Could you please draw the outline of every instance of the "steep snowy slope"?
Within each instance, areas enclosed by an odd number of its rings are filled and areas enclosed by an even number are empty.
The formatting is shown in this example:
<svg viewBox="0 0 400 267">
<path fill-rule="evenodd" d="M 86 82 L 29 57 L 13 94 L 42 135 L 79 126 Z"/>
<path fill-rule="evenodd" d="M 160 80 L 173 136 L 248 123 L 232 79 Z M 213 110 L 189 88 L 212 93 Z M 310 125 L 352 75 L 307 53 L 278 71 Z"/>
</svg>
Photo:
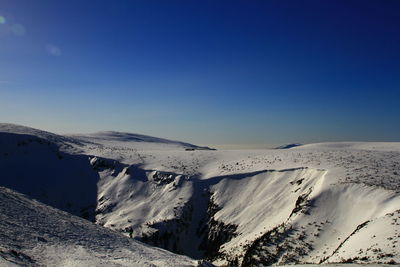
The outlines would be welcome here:
<svg viewBox="0 0 400 267">
<path fill-rule="evenodd" d="M 30 199 L 25 196 L 0 186 L 0 266 L 197 266 L 196 262 L 186 257 L 176 255 L 158 248 L 153 248 L 135 241 L 115 232 L 96 225 L 85 220 L 50 207 Z"/>
<path fill-rule="evenodd" d="M 64 136 L 33 128 L 14 124 L 8 123 L 0 123 L 0 132 L 4 133 L 21 134 L 33 136 L 51 142 L 60 146 L 64 145 L 64 146 L 72 148 L 72 145 L 82 146 L 84 144 L 82 144 L 76 139 Z"/>
<path fill-rule="evenodd" d="M 29 128 L 25 128 L 24 132 L 22 127 L 16 127 L 16 133 L 9 131 L 4 131 L 4 125 L 0 125 L 0 168 L 1 172 L 0 181 L 0 185 L 19 191 L 55 207 L 92 220 L 94 219 L 94 213 L 97 203 L 97 189 L 96 184 L 99 179 L 99 175 L 91 166 L 86 155 L 82 155 L 66 152 L 68 150 L 75 151 L 73 145 L 78 145 L 73 140 L 46 133 L 46 132 L 33 131 Z"/>
<path fill-rule="evenodd" d="M 62 136 L 31 128 L 12 124 L 0 123 L 0 169 L 2 173 L 0 179 L 0 185 L 11 188 L 35 198 L 45 203 L 94 221 L 94 213 L 97 205 L 98 193 L 97 186 L 100 176 L 90 163 L 89 156 L 81 153 L 86 147 L 94 148 L 100 151 L 108 151 L 114 158 L 120 149 L 122 153 L 127 151 L 132 154 L 134 150 L 130 149 L 131 145 L 150 146 L 160 149 L 179 149 L 183 150 L 187 148 L 198 149 L 205 149 L 185 143 L 140 135 L 110 132 L 95 134 L 93 139 L 88 140 L 82 137 L 80 141 L 75 138 Z M 112 144 L 102 145 L 108 137 Z M 116 164 L 115 160 L 110 164 Z"/>
</svg>

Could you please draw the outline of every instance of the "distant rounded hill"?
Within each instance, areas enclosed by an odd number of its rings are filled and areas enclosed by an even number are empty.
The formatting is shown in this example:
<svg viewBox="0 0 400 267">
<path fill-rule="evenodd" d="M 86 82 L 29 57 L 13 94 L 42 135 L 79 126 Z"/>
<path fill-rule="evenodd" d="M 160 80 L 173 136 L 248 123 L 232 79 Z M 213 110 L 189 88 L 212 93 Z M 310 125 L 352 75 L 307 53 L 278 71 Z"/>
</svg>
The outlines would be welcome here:
<svg viewBox="0 0 400 267">
<path fill-rule="evenodd" d="M 99 142 L 99 143 L 106 142 L 114 142 L 127 143 L 131 142 L 138 143 L 153 143 L 169 145 L 175 145 L 186 149 L 195 150 L 212 150 L 211 148 L 203 146 L 197 146 L 189 143 L 178 141 L 161 138 L 139 134 L 122 132 L 112 131 L 103 131 L 89 134 L 78 134 L 70 135 L 71 137 L 82 141 Z"/>
</svg>

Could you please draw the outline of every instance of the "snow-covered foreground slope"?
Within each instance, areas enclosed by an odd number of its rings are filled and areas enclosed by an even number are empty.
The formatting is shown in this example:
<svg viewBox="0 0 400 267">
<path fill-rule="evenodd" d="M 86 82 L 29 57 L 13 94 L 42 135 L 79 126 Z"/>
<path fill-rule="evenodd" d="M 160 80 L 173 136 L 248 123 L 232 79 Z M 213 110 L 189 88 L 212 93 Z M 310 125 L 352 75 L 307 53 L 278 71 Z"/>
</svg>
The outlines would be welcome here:
<svg viewBox="0 0 400 267">
<path fill-rule="evenodd" d="M 163 250 L 147 246 L 113 231 L 96 225 L 80 218 L 47 206 L 4 187 L 0 187 L 0 266 L 197 266 L 196 262 L 184 256 L 179 256 Z"/>
<path fill-rule="evenodd" d="M 92 213 L 96 223 L 126 234 L 128 229 L 132 227 L 134 237 L 147 243 L 199 259 L 205 258 L 217 265 L 233 264 L 245 266 L 263 266 L 273 264 L 352 262 L 365 263 L 400 263 L 400 143 L 326 143 L 306 145 L 285 149 L 224 151 L 201 150 L 184 143 L 124 133 L 107 132 L 90 135 L 75 135 L 70 137 L 49 139 L 41 133 L 41 138 L 56 146 L 55 155 L 62 153 L 63 159 L 52 159 L 52 150 L 37 147 L 31 143 L 27 146 L 17 146 L 14 140 L 4 142 L 12 152 L 0 160 L 1 172 L 8 175 L 0 177 L 0 185 L 7 181 L 7 186 L 19 190 L 17 183 L 26 184 L 24 172 L 15 170 L 20 158 L 25 162 L 41 162 L 34 156 L 38 151 L 52 162 L 54 172 L 47 172 L 48 166 L 43 163 L 28 164 L 31 180 L 41 179 L 50 191 L 57 183 L 48 182 L 53 179 L 80 181 L 95 192 L 95 203 L 90 210 L 74 195 L 74 187 L 63 185 L 64 193 L 78 199 L 75 206 Z M 37 188 L 31 192 L 25 192 L 40 200 L 68 211 L 68 208 L 36 194 Z M 18 138 L 35 134 L 32 129 L 18 126 Z M 13 134 L 12 127 L 8 125 L 6 133 Z M 61 162 L 66 158 L 70 159 L 67 165 Z M 40 178 L 40 173 L 45 173 L 47 178 Z"/>
</svg>

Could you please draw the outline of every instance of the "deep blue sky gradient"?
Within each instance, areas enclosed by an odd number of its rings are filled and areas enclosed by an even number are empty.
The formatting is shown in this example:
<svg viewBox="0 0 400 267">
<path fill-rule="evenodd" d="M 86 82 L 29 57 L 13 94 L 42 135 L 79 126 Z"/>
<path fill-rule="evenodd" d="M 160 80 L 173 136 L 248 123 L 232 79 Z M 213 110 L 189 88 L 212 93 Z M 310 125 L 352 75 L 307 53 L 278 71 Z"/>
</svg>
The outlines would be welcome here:
<svg viewBox="0 0 400 267">
<path fill-rule="evenodd" d="M 351 1 L 287 1 L 283 0 L 269 1 L 165 1 L 110 1 L 0 0 L 0 14 L 6 22 L 0 25 L 0 121 L 18 123 L 62 133 L 114 130 L 134 132 L 206 144 L 311 142 L 348 140 L 400 141 L 400 1 Z"/>
</svg>

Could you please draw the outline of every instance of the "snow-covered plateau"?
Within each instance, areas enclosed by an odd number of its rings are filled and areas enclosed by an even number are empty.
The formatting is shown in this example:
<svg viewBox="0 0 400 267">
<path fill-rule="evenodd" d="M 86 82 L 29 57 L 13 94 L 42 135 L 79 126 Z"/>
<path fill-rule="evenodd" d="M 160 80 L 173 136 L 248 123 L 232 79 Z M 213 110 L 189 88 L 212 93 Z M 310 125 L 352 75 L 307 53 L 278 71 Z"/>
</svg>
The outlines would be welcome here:
<svg viewBox="0 0 400 267">
<path fill-rule="evenodd" d="M 256 266 L 306 264 L 329 264 L 333 266 L 373 264 L 380 266 L 384 264 L 400 264 L 400 143 L 368 142 L 345 142 L 284 146 L 278 149 L 240 150 L 214 150 L 181 142 L 129 133 L 105 132 L 64 136 L 13 124 L 0 124 L 0 266 L 207 266 Z M 132 228 L 132 238 L 128 238 Z"/>
</svg>

